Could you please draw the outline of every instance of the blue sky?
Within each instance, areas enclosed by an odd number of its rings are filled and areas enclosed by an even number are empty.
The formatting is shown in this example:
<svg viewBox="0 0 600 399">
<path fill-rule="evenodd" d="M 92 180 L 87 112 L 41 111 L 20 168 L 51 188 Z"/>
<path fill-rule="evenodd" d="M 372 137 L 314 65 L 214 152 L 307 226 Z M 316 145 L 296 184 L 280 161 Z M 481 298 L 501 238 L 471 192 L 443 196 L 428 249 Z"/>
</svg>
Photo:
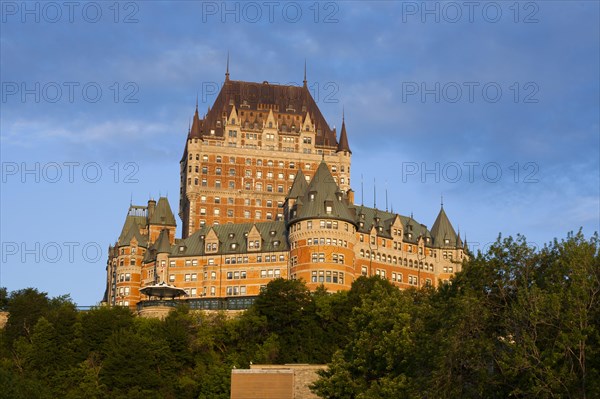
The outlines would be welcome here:
<svg viewBox="0 0 600 399">
<path fill-rule="evenodd" d="M 62 2 L 2 2 L 0 27 L 1 105 L 0 123 L 2 168 L 0 285 L 12 290 L 33 286 L 54 296 L 69 293 L 79 305 L 94 305 L 104 292 L 106 248 L 117 239 L 130 201 L 144 205 L 150 196 L 168 195 L 174 213 L 178 207 L 179 162 L 198 93 L 201 111 L 212 104 L 215 89 L 222 83 L 229 51 L 231 79 L 259 82 L 302 83 L 305 58 L 310 89 L 330 125 L 341 126 L 343 108 L 353 156 L 352 184 L 358 202 L 373 205 L 373 182 L 376 178 L 377 206 L 384 209 L 386 187 L 390 209 L 432 226 L 443 194 L 445 211 L 474 250 L 484 248 L 499 236 L 522 234 L 538 246 L 582 228 L 587 236 L 600 229 L 599 3 L 594 1 L 498 2 L 348 2 L 119 2 L 76 2 L 72 7 Z"/>
</svg>

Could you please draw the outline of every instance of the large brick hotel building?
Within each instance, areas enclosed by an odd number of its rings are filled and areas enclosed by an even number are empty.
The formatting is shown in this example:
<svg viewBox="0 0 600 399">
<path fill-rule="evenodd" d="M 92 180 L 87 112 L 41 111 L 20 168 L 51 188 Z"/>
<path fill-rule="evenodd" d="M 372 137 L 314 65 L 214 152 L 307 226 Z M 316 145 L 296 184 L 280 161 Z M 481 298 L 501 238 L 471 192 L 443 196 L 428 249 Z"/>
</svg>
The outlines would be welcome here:
<svg viewBox="0 0 600 399">
<path fill-rule="evenodd" d="M 465 256 L 465 245 L 454 229 L 442 207 L 430 229 L 410 217 L 356 204 L 350 184 L 351 153 L 344 117 L 339 134 L 329 126 L 310 93 L 305 78 L 303 86 L 288 86 L 230 80 L 227 70 L 224 84 L 213 105 L 201 119 L 197 107 L 180 162 L 180 190 L 179 213 L 182 223 L 182 238 L 176 238 L 176 220 L 168 199 L 163 197 L 141 206 L 130 205 L 118 242 L 109 248 L 107 267 L 107 286 L 103 302 L 141 309 L 165 302 L 141 293 L 142 288 L 162 283 L 182 289 L 187 295 L 179 297 L 193 308 L 212 309 L 244 309 L 270 280 L 277 278 L 303 279 L 311 290 L 322 284 L 330 291 L 348 290 L 355 279 L 362 275 L 379 275 L 400 288 L 436 285 L 458 271 Z"/>
</svg>

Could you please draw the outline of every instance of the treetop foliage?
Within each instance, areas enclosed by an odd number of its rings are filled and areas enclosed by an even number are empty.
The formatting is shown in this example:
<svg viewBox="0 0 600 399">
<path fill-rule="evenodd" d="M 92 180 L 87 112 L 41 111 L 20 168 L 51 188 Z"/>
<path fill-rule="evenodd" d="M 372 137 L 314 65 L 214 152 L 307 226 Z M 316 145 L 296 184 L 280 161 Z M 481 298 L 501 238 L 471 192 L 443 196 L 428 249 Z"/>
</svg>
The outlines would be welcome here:
<svg viewBox="0 0 600 399">
<path fill-rule="evenodd" d="M 229 398 L 231 368 L 247 368 L 252 363 L 308 363 L 329 364 L 312 387 L 320 397 L 346 399 L 387 398 L 593 398 L 600 396 L 600 248 L 597 234 L 587 239 L 579 232 L 535 250 L 529 246 L 523 236 L 500 238 L 488 251 L 472 257 L 449 283 L 433 288 L 399 290 L 387 280 L 376 277 L 359 277 L 348 292 L 329 293 L 322 287 L 311 293 L 302 281 L 276 279 L 258 296 L 253 307 L 234 318 L 222 313 L 193 312 L 184 306 L 176 308 L 163 320 L 138 318 L 124 307 L 99 307 L 80 313 L 68 296 L 49 298 L 47 294 L 31 288 L 10 292 L 0 288 L 0 306 L 9 312 L 7 324 L 0 334 L 0 398 Z"/>
</svg>

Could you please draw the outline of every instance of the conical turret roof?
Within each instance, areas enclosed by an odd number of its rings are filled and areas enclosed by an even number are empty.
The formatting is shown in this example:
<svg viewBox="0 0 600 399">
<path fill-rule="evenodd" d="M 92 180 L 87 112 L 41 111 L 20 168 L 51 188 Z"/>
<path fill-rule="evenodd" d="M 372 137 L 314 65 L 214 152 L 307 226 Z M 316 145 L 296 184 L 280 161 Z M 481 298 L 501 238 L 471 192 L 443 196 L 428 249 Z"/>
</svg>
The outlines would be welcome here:
<svg viewBox="0 0 600 399">
<path fill-rule="evenodd" d="M 354 218 L 352 214 L 345 194 L 341 191 L 330 172 L 325 162 L 322 160 L 314 176 L 303 195 L 298 199 L 302 205 L 297 208 L 297 213 L 292 219 L 297 220 L 306 219 L 323 218 L 344 220 L 349 222 L 355 224 Z"/>
<path fill-rule="evenodd" d="M 345 118 L 343 118 L 340 137 L 337 149 L 337 152 L 346 151 L 350 153 L 352 153 L 349 146 L 348 141 L 345 124 Z"/>
<path fill-rule="evenodd" d="M 434 239 L 434 245 L 439 248 L 444 247 L 455 247 L 457 242 L 458 237 L 451 223 L 442 206 L 438 215 L 431 229 L 431 234 Z"/>
</svg>

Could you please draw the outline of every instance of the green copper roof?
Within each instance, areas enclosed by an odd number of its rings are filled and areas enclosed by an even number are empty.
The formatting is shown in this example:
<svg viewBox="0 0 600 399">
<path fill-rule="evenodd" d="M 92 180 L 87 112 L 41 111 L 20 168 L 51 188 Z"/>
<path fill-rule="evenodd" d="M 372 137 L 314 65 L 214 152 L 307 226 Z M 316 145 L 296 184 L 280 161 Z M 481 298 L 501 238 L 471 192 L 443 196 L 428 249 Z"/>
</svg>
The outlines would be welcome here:
<svg viewBox="0 0 600 399">
<path fill-rule="evenodd" d="M 158 202 L 149 222 L 150 224 L 159 225 L 172 226 L 176 226 L 175 218 L 167 198 L 162 196 L 158 201 Z"/>
<path fill-rule="evenodd" d="M 129 209 L 123 228 L 117 242 L 117 246 L 129 245 L 133 237 L 135 237 L 139 245 L 145 247 L 147 244 L 147 238 L 140 233 L 140 229 L 146 228 L 146 219 L 145 212 L 146 208 L 142 206 L 135 206 L 131 205 Z"/>
<path fill-rule="evenodd" d="M 434 245 L 439 248 L 446 247 L 455 247 L 461 245 L 460 240 L 450 222 L 442 206 L 430 232 L 434 238 Z M 446 239 L 449 240 L 449 244 L 445 244 Z"/>
<path fill-rule="evenodd" d="M 293 198 L 295 199 L 303 195 L 308 187 L 308 182 L 307 184 L 306 179 L 301 169 L 300 169 L 297 174 L 294 180 L 291 188 L 287 198 Z"/>
<path fill-rule="evenodd" d="M 156 253 L 170 253 L 171 251 L 171 246 L 169 240 L 168 231 L 167 229 L 163 229 L 160 233 L 158 238 L 155 244 L 153 245 L 156 249 Z"/>
<path fill-rule="evenodd" d="M 240 254 L 288 251 L 289 249 L 284 221 L 274 221 L 272 222 L 250 223 L 216 225 L 203 227 L 187 238 L 182 240 L 178 240 L 175 246 L 172 247 L 171 256 L 193 256 L 216 255 Z M 252 229 L 255 225 L 261 237 L 261 246 L 259 251 L 248 251 L 247 244 L 247 235 Z M 219 243 L 217 252 L 207 254 L 205 251 L 205 239 L 212 229 L 216 233 Z"/>
<path fill-rule="evenodd" d="M 304 194 L 300 197 L 296 206 L 292 211 L 291 221 L 318 218 L 323 218 L 344 220 L 355 224 L 355 219 L 346 195 L 342 192 L 333 178 L 325 162 L 321 161 L 317 170 L 309 185 L 306 189 Z"/>
</svg>

